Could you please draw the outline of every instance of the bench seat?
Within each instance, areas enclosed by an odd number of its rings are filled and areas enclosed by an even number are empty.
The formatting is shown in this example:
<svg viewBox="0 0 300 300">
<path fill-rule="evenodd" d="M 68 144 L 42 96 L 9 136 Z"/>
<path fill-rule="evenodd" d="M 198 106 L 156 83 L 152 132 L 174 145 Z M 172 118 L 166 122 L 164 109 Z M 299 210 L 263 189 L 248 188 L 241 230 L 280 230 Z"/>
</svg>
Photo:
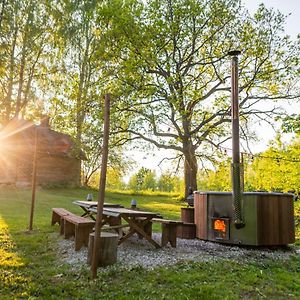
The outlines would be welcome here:
<svg viewBox="0 0 300 300">
<path fill-rule="evenodd" d="M 168 242 L 170 242 L 171 246 L 175 248 L 176 248 L 177 234 L 177 226 L 182 224 L 182 222 L 181 221 L 162 219 L 158 218 L 154 218 L 153 217 L 152 222 L 161 223 L 162 232 L 162 236 L 161 245 L 162 247 L 166 245 L 167 245 Z"/>
<path fill-rule="evenodd" d="M 64 220 L 63 220 L 65 216 L 70 215 L 74 215 L 74 214 L 63 208 L 52 208 L 52 214 L 51 225 L 53 225 L 57 223 L 60 225 L 60 233 L 61 235 L 64 234 Z"/>
<path fill-rule="evenodd" d="M 72 214 L 72 213 L 63 208 L 52 208 L 52 214 L 51 225 L 57 224 L 55 223 L 61 224 L 61 217 L 71 214 Z"/>
<path fill-rule="evenodd" d="M 74 215 L 67 215 L 63 217 L 64 223 L 64 237 L 67 239 L 74 235 L 75 241 L 75 251 L 76 251 L 80 250 L 83 245 L 89 246 L 88 245 L 89 235 L 93 230 L 95 223 L 95 221 L 80 216 Z"/>
</svg>

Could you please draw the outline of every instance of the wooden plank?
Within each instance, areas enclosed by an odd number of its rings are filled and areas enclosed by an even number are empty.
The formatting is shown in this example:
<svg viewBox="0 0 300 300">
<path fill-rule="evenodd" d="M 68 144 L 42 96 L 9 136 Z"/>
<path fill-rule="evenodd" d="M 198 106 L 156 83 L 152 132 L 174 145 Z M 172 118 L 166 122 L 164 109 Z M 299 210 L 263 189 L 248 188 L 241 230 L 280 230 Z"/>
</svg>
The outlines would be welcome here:
<svg viewBox="0 0 300 300">
<path fill-rule="evenodd" d="M 280 216 L 279 208 L 280 196 L 275 196 L 272 202 L 269 200 L 273 206 L 272 209 L 273 217 L 272 215 L 272 220 L 273 226 L 271 223 L 269 229 L 271 233 L 270 235 L 272 244 L 277 245 L 279 245 L 280 244 L 279 239 L 280 233 L 279 214 Z"/>
<path fill-rule="evenodd" d="M 97 207 L 98 202 L 94 201 L 75 200 L 74 202 L 73 200 L 73 204 L 74 204 L 84 207 L 88 208 L 91 207 Z M 108 207 L 123 208 L 123 206 L 119 204 L 107 203 L 103 203 L 104 207 Z"/>
<path fill-rule="evenodd" d="M 105 210 L 105 214 L 109 215 L 114 214 L 124 215 L 136 217 L 146 217 L 150 216 L 153 217 L 157 217 L 158 215 L 157 213 L 142 211 L 138 210 L 134 210 L 125 208 L 121 208 L 105 207 L 104 210 Z"/>
<path fill-rule="evenodd" d="M 73 204 L 85 207 L 90 207 L 95 206 L 97 207 L 98 202 L 94 201 L 86 201 L 80 200 L 76 200 L 72 202 L 74 203 Z"/>
<path fill-rule="evenodd" d="M 208 237 L 207 232 L 207 196 L 206 194 L 202 194 L 195 192 L 194 195 L 194 213 L 196 228 L 196 237 L 202 239 L 207 240 Z"/>
<path fill-rule="evenodd" d="M 172 224 L 181 224 L 184 222 L 175 220 L 162 219 L 158 218 L 154 218 L 150 220 L 153 222 L 159 223 Z"/>
<path fill-rule="evenodd" d="M 294 212 L 294 201 L 292 196 L 290 197 L 283 197 L 279 203 L 279 212 L 280 210 L 279 219 L 279 242 L 281 245 L 285 245 L 290 244 L 295 242 L 295 233 Z"/>
<path fill-rule="evenodd" d="M 103 215 L 115 217 L 124 216 L 137 218 L 138 217 L 160 217 L 160 215 L 156 213 L 141 211 L 128 209 L 124 208 L 104 207 L 103 211 Z M 89 211 L 96 213 L 97 212 L 97 208 L 96 207 L 92 207 L 88 209 L 90 210 Z"/>
<path fill-rule="evenodd" d="M 107 211 L 107 210 L 103 208 L 103 216 L 118 217 L 120 217 L 121 214 L 118 212 Z M 92 207 L 88 208 L 89 211 L 95 213 L 97 213 L 97 207 Z"/>
<path fill-rule="evenodd" d="M 193 208 L 189 207 L 184 207 L 186 208 L 181 208 L 181 220 L 186 223 L 192 223 L 196 222 L 193 220 L 195 220 L 194 213 L 194 206 Z"/>
<path fill-rule="evenodd" d="M 258 196 L 257 203 L 258 241 L 258 245 L 284 245 L 295 242 L 295 229 L 294 224 L 293 201 L 292 197 L 289 197 L 285 195 L 271 194 L 269 195 L 264 195 Z"/>
<path fill-rule="evenodd" d="M 95 224 L 95 221 L 79 216 L 75 215 L 68 215 L 64 216 L 64 219 L 74 224 Z"/>
<path fill-rule="evenodd" d="M 270 222 L 273 222 L 273 214 L 272 207 L 271 203 L 268 202 L 268 198 L 269 199 L 267 195 L 258 195 L 257 198 L 257 217 L 258 227 L 257 225 L 258 231 L 258 245 L 270 245 L 272 240 L 271 236 L 270 235 L 270 225 L 269 227 Z"/>
<path fill-rule="evenodd" d="M 72 213 L 63 208 L 52 208 L 52 214 L 51 225 L 53 225 L 56 223 L 62 224 L 61 223 L 62 216 L 63 217 L 67 215 L 71 215 Z"/>
<path fill-rule="evenodd" d="M 101 230 L 106 230 L 115 229 L 119 229 L 129 227 L 131 226 L 128 224 L 122 224 L 120 225 L 115 225 L 111 226 L 105 225 L 101 227 Z"/>
</svg>

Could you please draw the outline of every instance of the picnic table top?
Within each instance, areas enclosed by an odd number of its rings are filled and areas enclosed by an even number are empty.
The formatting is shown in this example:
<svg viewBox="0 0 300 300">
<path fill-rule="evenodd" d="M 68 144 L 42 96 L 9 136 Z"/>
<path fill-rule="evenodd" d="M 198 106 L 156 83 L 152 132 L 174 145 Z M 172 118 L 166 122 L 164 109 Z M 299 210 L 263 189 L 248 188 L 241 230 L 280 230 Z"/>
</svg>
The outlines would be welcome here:
<svg viewBox="0 0 300 300">
<path fill-rule="evenodd" d="M 74 201 L 73 202 L 73 203 L 82 207 L 88 208 L 93 207 L 97 207 L 98 203 L 97 201 L 88 201 L 80 200 L 76 200 Z M 104 207 L 112 207 L 119 208 L 123 207 L 122 205 L 118 204 L 108 203 L 104 203 Z"/>
<path fill-rule="evenodd" d="M 162 217 L 157 213 L 144 211 L 129 209 L 121 207 L 106 207 L 106 205 L 103 209 L 103 214 L 109 216 L 120 217 L 118 216 L 124 217 L 122 216 L 129 217 L 143 217 L 158 218 Z M 95 207 L 90 207 L 89 210 L 96 213 L 97 212 L 97 208 Z"/>
</svg>

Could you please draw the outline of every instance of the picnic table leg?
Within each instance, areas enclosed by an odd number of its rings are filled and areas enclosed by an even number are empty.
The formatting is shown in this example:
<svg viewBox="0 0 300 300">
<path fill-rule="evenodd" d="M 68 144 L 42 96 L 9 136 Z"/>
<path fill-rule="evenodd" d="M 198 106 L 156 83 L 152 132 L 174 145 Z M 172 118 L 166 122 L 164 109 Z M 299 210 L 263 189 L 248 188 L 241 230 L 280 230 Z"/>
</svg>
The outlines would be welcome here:
<svg viewBox="0 0 300 300">
<path fill-rule="evenodd" d="M 121 217 L 115 217 L 107 216 L 103 215 L 103 217 L 101 227 L 102 227 L 107 224 L 107 225 L 112 226 L 117 226 L 122 224 L 121 219 Z M 122 228 L 114 228 L 114 229 L 121 239 L 122 235 L 123 237 L 123 232 Z"/>
<path fill-rule="evenodd" d="M 152 223 L 153 222 L 149 221 L 144 225 L 144 230 L 147 235 L 151 238 L 152 238 Z"/>
<path fill-rule="evenodd" d="M 131 229 L 130 229 L 129 233 L 126 234 L 119 239 L 118 245 L 119 245 L 125 241 L 127 239 L 132 236 L 135 232 L 135 230 Z"/>
<path fill-rule="evenodd" d="M 130 226 L 133 230 L 133 233 L 131 232 L 129 232 L 133 234 L 134 232 L 140 233 L 143 237 L 144 237 L 153 245 L 157 248 L 158 248 L 162 247 L 150 237 L 143 229 L 144 228 L 139 227 L 134 220 L 127 217 L 123 216 L 124 220 L 127 221 Z M 151 222 L 150 219 L 146 219 L 145 221 L 145 225 L 147 222 Z"/>
<path fill-rule="evenodd" d="M 128 233 L 121 237 L 118 243 L 119 245 L 124 242 L 124 241 L 130 237 L 134 234 L 136 233 L 140 236 L 144 236 L 143 235 L 135 230 L 130 224 L 129 220 L 124 217 L 125 221 L 126 220 L 130 227 L 130 229 Z M 140 223 L 139 221 L 138 225 L 143 227 Z M 142 221 L 145 222 L 145 221 L 146 220 Z"/>
<path fill-rule="evenodd" d="M 121 217 L 109 217 L 108 220 L 109 225 L 112 226 L 117 226 L 122 224 Z M 118 230 L 116 227 L 115 231 L 118 233 L 119 237 L 122 237 L 123 235 L 123 230 L 122 228 L 118 228 Z"/>
<path fill-rule="evenodd" d="M 136 223 L 137 223 L 139 227 L 143 228 L 143 229 L 147 235 L 151 238 L 152 238 L 152 222 L 148 220 L 145 223 L 145 219 L 140 220 L 139 218 L 137 221 L 136 219 Z M 138 234 L 139 239 L 142 239 L 143 237 L 144 236 L 139 233 Z"/>
<path fill-rule="evenodd" d="M 83 217 L 88 216 L 89 217 L 93 220 L 95 221 L 95 219 L 92 213 L 90 212 L 92 211 L 87 210 L 85 207 L 81 206 L 80 206 L 84 211 L 84 213 L 80 216 Z"/>
</svg>

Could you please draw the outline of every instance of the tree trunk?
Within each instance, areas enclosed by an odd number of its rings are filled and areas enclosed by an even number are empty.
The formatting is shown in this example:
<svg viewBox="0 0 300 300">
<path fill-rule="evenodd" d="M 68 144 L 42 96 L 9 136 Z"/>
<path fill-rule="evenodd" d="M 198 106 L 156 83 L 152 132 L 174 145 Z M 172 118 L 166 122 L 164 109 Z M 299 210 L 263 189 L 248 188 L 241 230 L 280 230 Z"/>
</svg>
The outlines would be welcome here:
<svg viewBox="0 0 300 300">
<path fill-rule="evenodd" d="M 18 117 L 21 109 L 22 94 L 23 90 L 24 79 L 24 75 L 26 60 L 26 47 L 27 46 L 23 45 L 22 53 L 22 57 L 21 61 L 19 77 L 18 91 L 17 96 L 15 113 L 15 117 Z"/>
<path fill-rule="evenodd" d="M 192 141 L 190 132 L 191 124 L 191 116 L 192 112 L 191 111 L 187 111 L 185 115 L 184 114 L 182 122 L 184 133 L 184 137 L 182 147 L 183 145 L 184 163 L 184 170 L 185 192 L 185 198 L 192 192 L 196 190 L 197 190 L 197 174 L 198 168 L 196 156 L 196 149 Z"/>
<path fill-rule="evenodd" d="M 191 190 L 193 191 L 197 190 L 197 174 L 198 168 L 195 150 L 190 142 L 190 144 L 188 147 L 188 151 L 185 151 L 184 156 L 184 172 L 185 192 L 185 198 L 189 195 Z"/>
<path fill-rule="evenodd" d="M 82 111 L 82 104 L 81 93 L 80 91 L 80 95 L 77 99 L 77 106 L 76 125 L 76 144 L 78 153 L 81 151 L 82 147 L 82 127 L 84 119 L 84 115 Z M 80 160 L 79 172 L 80 180 L 80 186 L 82 183 L 81 177 L 82 169 L 81 162 L 82 164 L 81 158 L 77 158 Z"/>
<path fill-rule="evenodd" d="M 19 79 L 17 97 L 16 102 L 15 117 L 18 117 L 21 109 L 22 101 L 22 97 L 24 81 L 25 69 L 26 65 L 27 47 L 28 43 L 30 43 L 29 39 L 30 31 L 30 24 L 33 19 L 32 11 L 34 6 L 30 6 L 28 11 L 27 20 L 25 25 L 23 39 L 23 43 L 21 53 L 21 59 L 20 66 Z"/>
<path fill-rule="evenodd" d="M 9 74 L 8 79 L 8 89 L 5 101 L 5 118 L 4 116 L 5 123 L 8 123 L 10 119 L 11 115 L 12 107 L 12 99 L 13 87 L 15 68 L 15 52 L 18 30 L 17 25 L 14 32 L 14 35 L 11 49 L 10 58 Z"/>
<path fill-rule="evenodd" d="M 84 87 L 85 73 L 85 61 L 84 61 L 82 66 L 81 66 L 79 78 L 79 84 L 77 93 L 76 106 L 77 107 L 76 112 L 76 145 L 78 149 L 78 153 L 81 151 L 82 147 L 82 129 L 85 116 L 85 112 L 83 94 Z M 80 165 L 79 169 L 80 177 L 81 179 L 82 168 L 81 164 L 82 162 L 80 158 Z M 82 180 L 80 180 L 80 184 L 82 184 Z"/>
<path fill-rule="evenodd" d="M 78 152 L 82 150 L 82 130 L 86 113 L 86 106 L 85 108 L 86 103 L 85 102 L 87 94 L 87 85 L 86 81 L 89 76 L 88 64 L 90 44 L 90 40 L 88 36 L 85 36 L 86 41 L 85 42 L 86 46 L 82 60 L 81 62 L 79 57 L 80 67 L 79 82 L 77 94 L 76 104 L 77 108 L 76 115 L 76 143 L 78 148 Z M 80 158 L 80 177 L 81 179 L 82 171 L 82 162 Z M 81 182 L 79 183 L 83 184 L 82 180 L 80 180 Z"/>
</svg>

